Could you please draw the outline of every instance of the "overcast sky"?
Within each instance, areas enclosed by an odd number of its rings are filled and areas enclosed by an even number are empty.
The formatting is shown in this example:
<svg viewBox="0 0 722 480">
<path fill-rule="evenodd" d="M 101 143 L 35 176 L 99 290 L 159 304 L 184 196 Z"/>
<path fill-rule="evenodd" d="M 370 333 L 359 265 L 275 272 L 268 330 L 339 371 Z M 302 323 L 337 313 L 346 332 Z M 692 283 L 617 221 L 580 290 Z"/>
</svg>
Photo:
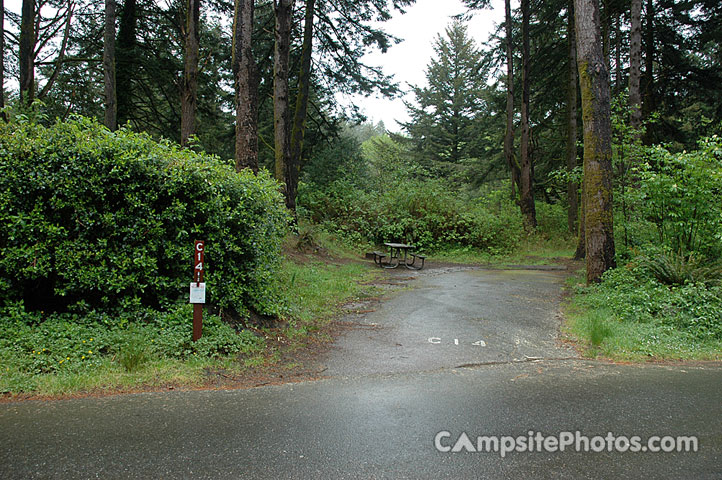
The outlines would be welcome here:
<svg viewBox="0 0 722 480">
<path fill-rule="evenodd" d="M 363 61 L 369 65 L 382 66 L 385 73 L 393 76 L 406 92 L 409 85 L 426 85 L 425 69 L 434 54 L 432 45 L 438 34 L 442 34 L 452 20 L 453 16 L 467 11 L 460 0 L 417 0 L 415 4 L 407 9 L 407 13 L 402 15 L 398 13 L 389 21 L 382 24 L 385 31 L 405 41 L 390 48 L 385 54 L 376 53 L 365 56 Z M 357 104 L 369 119 L 375 123 L 382 120 L 389 131 L 401 131 L 395 120 L 409 121 L 402 99 L 367 98 L 360 97 L 338 97 L 342 104 Z M 491 0 L 492 8 L 476 13 L 468 23 L 470 35 L 476 40 L 478 45 L 487 40 L 495 25 L 501 23 L 504 17 L 504 2 L 500 0 Z M 407 99 L 413 99 L 413 95 L 407 93 Z"/>
</svg>

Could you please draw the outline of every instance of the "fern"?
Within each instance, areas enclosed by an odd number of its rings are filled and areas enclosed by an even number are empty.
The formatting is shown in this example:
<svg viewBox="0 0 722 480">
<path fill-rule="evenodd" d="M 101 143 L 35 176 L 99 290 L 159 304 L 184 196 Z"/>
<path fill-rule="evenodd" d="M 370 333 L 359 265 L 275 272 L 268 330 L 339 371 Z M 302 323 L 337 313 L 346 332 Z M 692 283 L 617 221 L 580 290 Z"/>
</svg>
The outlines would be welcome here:
<svg viewBox="0 0 722 480">
<path fill-rule="evenodd" d="M 719 285 L 722 280 L 722 263 L 718 261 L 706 264 L 705 260 L 693 254 L 686 256 L 673 253 L 663 253 L 651 258 L 649 257 L 644 258 L 643 264 L 647 269 L 660 283 L 672 286 L 693 283 L 702 283 L 709 286 L 715 285 Z"/>
</svg>

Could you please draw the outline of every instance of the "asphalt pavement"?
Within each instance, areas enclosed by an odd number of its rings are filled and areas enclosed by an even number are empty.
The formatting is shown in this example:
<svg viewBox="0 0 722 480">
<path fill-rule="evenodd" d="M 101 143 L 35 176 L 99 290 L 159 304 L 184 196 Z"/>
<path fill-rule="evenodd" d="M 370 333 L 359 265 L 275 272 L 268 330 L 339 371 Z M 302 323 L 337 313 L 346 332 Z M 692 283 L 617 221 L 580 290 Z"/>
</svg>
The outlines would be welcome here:
<svg viewBox="0 0 722 480">
<path fill-rule="evenodd" d="M 328 376 L 325 380 L 241 390 L 150 393 L 54 401 L 31 401 L 0 404 L 0 479 L 48 478 L 260 478 L 307 479 L 446 478 L 722 478 L 722 368 L 719 364 L 619 365 L 581 359 L 558 339 L 561 273 L 540 271 L 428 271 L 409 281 L 410 289 L 395 293 L 373 312 L 347 317 L 348 329 L 319 361 Z M 681 436 L 695 440 L 696 451 L 654 452 L 647 448 Z M 646 451 L 633 452 L 623 440 L 637 438 Z M 516 451 L 492 451 L 493 438 Z M 575 441 L 559 452 L 559 439 Z"/>
</svg>

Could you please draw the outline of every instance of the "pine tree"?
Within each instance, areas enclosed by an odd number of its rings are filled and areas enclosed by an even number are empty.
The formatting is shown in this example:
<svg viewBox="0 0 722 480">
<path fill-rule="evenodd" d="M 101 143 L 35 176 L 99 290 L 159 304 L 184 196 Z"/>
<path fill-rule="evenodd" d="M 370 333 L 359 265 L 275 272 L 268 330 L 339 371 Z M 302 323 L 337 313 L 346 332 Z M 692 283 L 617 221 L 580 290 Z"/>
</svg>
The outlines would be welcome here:
<svg viewBox="0 0 722 480">
<path fill-rule="evenodd" d="M 447 176 L 465 160 L 478 157 L 480 153 L 475 130 L 478 124 L 477 117 L 485 110 L 484 93 L 486 86 L 486 72 L 482 62 L 482 54 L 468 34 L 467 27 L 457 19 L 446 29 L 445 36 L 438 35 L 434 47 L 436 57 L 431 60 L 426 71 L 428 86 L 413 88 L 416 98 L 415 105 L 407 104 L 412 120 L 403 125 L 411 137 L 412 142 L 422 164 L 437 168 L 440 175 Z"/>
</svg>

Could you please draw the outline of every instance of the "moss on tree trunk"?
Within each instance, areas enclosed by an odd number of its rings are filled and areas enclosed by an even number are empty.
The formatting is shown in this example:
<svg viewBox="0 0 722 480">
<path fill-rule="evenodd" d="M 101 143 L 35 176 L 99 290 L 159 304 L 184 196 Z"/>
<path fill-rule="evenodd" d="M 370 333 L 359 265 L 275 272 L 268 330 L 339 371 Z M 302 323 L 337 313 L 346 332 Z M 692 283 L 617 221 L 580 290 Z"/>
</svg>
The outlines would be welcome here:
<svg viewBox="0 0 722 480">
<path fill-rule="evenodd" d="M 584 179 L 583 196 L 585 220 L 585 238 L 587 282 L 598 282 L 606 270 L 615 266 L 615 254 L 613 228 L 612 165 L 609 73 L 603 55 L 598 3 L 592 0 L 575 0 L 575 10 L 578 58 L 578 68 L 582 101 L 582 113 L 584 128 Z"/>
</svg>

